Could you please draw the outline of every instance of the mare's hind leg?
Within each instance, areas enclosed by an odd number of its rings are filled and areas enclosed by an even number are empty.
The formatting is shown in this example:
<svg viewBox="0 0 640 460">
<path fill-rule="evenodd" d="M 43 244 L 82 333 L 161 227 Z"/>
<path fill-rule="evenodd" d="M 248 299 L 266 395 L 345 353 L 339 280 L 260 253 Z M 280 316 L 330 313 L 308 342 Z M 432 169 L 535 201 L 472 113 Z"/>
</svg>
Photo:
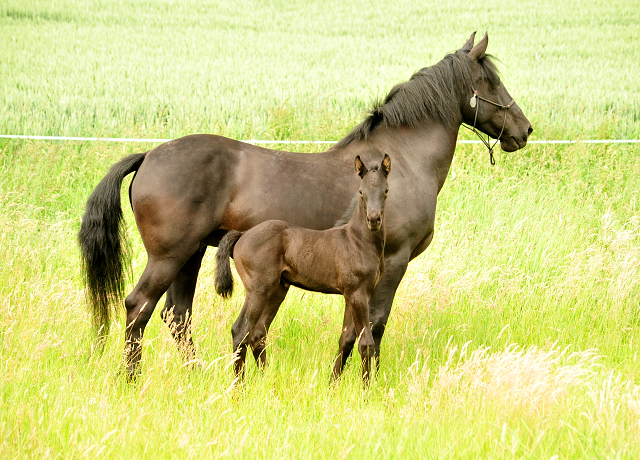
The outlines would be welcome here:
<svg viewBox="0 0 640 460">
<path fill-rule="evenodd" d="M 289 287 L 288 283 L 281 281 L 278 286 L 262 308 L 262 313 L 260 317 L 249 333 L 248 339 L 253 351 L 254 358 L 259 368 L 264 368 L 267 362 L 266 351 L 266 336 L 269 330 L 270 326 L 287 294 Z"/>
<path fill-rule="evenodd" d="M 178 273 L 175 279 L 168 289 L 167 292 L 165 305 L 161 313 L 163 319 L 169 328 L 177 344 L 179 350 L 187 362 L 192 361 L 195 357 L 195 349 L 191 334 L 192 305 L 199 271 L 206 247 L 197 251 L 184 265 Z"/>
<path fill-rule="evenodd" d="M 135 378 L 138 364 L 141 358 L 141 342 L 145 328 L 162 294 L 166 291 L 180 269 L 184 261 L 173 258 L 154 259 L 150 257 L 146 267 L 140 279 L 134 289 L 125 300 L 125 304 L 127 312 L 126 319 L 125 344 L 125 362 L 127 366 L 128 375 L 130 379 Z"/>
</svg>

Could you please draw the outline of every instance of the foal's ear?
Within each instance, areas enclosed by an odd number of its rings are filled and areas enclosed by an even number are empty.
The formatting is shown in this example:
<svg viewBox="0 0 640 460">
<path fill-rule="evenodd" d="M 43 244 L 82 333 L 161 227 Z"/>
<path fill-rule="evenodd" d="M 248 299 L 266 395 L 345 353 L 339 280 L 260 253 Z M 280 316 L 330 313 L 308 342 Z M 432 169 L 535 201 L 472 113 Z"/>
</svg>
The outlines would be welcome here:
<svg viewBox="0 0 640 460">
<path fill-rule="evenodd" d="M 360 156 L 358 155 L 355 160 L 355 166 L 357 174 L 362 178 L 367 172 L 368 171 L 367 169 L 361 160 Z"/>
<path fill-rule="evenodd" d="M 391 166 L 391 162 L 390 157 L 386 153 L 385 156 L 382 162 L 381 166 L 381 170 L 385 176 L 385 178 L 389 174 Z"/>
<path fill-rule="evenodd" d="M 485 34 L 481 41 L 472 48 L 468 53 L 469 57 L 473 59 L 478 60 L 484 57 L 485 55 L 488 43 L 488 34 L 486 31 Z"/>
<path fill-rule="evenodd" d="M 461 49 L 468 52 L 473 48 L 476 32 L 475 30 L 470 36 L 466 43 L 465 43 Z"/>
</svg>

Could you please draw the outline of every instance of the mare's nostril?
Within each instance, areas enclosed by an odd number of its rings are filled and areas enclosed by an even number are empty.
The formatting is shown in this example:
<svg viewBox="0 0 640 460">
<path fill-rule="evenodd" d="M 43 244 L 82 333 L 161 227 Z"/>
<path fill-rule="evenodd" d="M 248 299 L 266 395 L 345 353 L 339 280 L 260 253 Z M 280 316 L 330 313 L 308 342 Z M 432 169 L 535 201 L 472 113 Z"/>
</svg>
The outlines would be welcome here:
<svg viewBox="0 0 640 460">
<path fill-rule="evenodd" d="M 532 126 L 530 125 L 528 129 L 528 136 L 530 136 L 532 134 L 533 130 Z"/>
</svg>

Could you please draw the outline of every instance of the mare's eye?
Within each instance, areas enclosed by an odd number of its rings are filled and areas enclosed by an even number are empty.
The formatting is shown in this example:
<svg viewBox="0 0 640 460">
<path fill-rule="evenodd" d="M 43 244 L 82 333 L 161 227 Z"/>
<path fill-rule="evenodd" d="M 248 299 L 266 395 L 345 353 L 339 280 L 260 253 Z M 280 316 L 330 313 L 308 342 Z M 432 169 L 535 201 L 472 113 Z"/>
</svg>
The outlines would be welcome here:
<svg viewBox="0 0 640 460">
<path fill-rule="evenodd" d="M 389 189 L 386 189 L 384 193 L 385 196 L 387 196 L 389 191 Z"/>
<path fill-rule="evenodd" d="M 361 189 L 359 191 L 360 196 L 361 195 L 363 195 L 363 193 Z"/>
</svg>

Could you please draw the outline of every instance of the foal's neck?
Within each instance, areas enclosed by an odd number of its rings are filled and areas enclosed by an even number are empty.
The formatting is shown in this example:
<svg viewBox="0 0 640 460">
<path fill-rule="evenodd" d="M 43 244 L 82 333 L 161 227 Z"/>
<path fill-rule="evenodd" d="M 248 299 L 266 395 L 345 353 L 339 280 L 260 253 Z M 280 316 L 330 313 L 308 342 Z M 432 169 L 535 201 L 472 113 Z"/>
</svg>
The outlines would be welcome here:
<svg viewBox="0 0 640 460">
<path fill-rule="evenodd" d="M 374 232 L 370 230 L 367 224 L 367 219 L 364 201 L 362 197 L 358 196 L 357 203 L 355 211 L 352 215 L 350 220 L 347 224 L 348 229 L 358 235 L 362 239 L 370 242 L 375 245 L 377 251 L 382 253 L 384 249 L 385 239 L 385 217 L 383 211 L 381 226 L 379 230 Z"/>
</svg>

